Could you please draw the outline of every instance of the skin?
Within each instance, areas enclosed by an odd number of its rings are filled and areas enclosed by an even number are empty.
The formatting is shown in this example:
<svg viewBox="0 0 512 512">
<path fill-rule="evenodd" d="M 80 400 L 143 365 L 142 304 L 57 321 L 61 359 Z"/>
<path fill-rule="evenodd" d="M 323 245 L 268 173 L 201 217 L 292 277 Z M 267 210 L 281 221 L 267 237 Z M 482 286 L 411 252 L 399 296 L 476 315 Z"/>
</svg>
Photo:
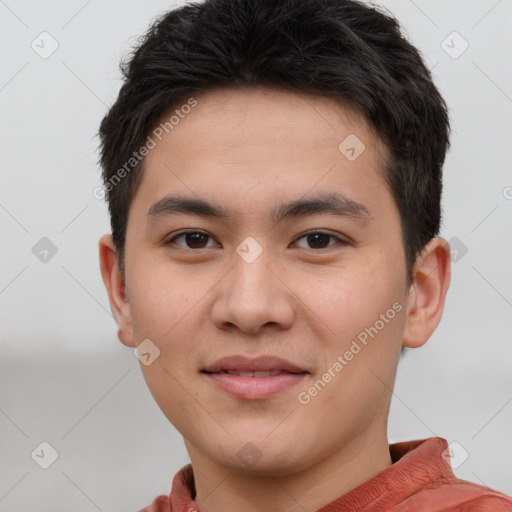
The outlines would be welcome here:
<svg viewBox="0 0 512 512">
<path fill-rule="evenodd" d="M 193 466 L 198 507 L 204 512 L 317 510 L 386 469 L 391 464 L 387 435 L 387 419 L 401 346 L 416 348 L 425 343 L 439 324 L 450 279 L 449 244 L 441 238 L 433 238 L 416 260 L 413 283 L 407 282 L 399 213 L 382 175 L 387 152 L 360 114 L 329 99 L 260 88 L 245 90 L 212 89 L 197 97 L 198 104 L 146 157 L 142 182 L 130 206 L 126 242 L 126 275 L 123 281 L 110 234 L 102 237 L 99 244 L 101 271 L 122 343 L 132 348 L 149 338 L 161 352 L 152 364 L 140 366 L 150 390 L 165 416 L 182 434 Z M 200 370 L 217 359 L 232 354 L 281 356 L 310 372 L 301 383 L 265 400 L 238 399 L 216 388 Z M 365 222 L 324 213 L 272 223 L 268 212 L 282 203 L 336 190 L 365 205 L 371 216 Z M 147 223 L 148 209 L 170 192 L 214 201 L 229 209 L 230 217 L 221 219 L 182 214 L 159 217 L 154 223 Z M 403 307 L 307 405 L 296 398 L 323 375 L 366 327 L 372 326 L 396 302 Z M 249 264 L 235 250 L 248 235 L 256 239 L 264 252 Z M 365 143 L 365 150 L 352 162 L 337 147 L 351 133 Z M 199 243 L 182 236 L 169 245 L 164 244 L 186 228 L 209 234 Z M 259 461 L 246 464 L 236 454 L 249 442 Z M 334 236 L 313 244 L 303 233 L 317 230 Z"/>
</svg>

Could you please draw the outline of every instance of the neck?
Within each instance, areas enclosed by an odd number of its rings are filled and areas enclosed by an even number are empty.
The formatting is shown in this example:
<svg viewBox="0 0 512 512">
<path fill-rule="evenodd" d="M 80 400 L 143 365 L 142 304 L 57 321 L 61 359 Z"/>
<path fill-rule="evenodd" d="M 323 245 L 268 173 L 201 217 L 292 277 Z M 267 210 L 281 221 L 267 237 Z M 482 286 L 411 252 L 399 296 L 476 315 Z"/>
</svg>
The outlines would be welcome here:
<svg viewBox="0 0 512 512">
<path fill-rule="evenodd" d="M 386 432 L 372 435 L 365 432 L 306 469 L 302 471 L 275 477 L 237 473 L 234 469 L 221 466 L 200 452 L 192 445 L 186 442 L 193 468 L 196 490 L 195 500 L 202 512 L 259 512 L 263 511 L 270 512 L 312 512 L 319 509 L 369 480 L 391 465 L 388 442 Z"/>
</svg>

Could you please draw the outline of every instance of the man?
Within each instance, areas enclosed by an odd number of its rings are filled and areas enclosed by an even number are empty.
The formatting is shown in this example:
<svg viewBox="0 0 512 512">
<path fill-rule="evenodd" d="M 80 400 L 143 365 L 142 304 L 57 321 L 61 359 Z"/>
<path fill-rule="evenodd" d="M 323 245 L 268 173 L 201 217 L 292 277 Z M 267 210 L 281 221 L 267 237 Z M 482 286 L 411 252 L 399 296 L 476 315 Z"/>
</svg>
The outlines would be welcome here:
<svg viewBox="0 0 512 512">
<path fill-rule="evenodd" d="M 396 371 L 403 347 L 421 347 L 440 322 L 450 278 L 449 244 L 439 236 L 442 164 L 450 141 L 447 108 L 417 50 L 403 38 L 397 21 L 373 7 L 352 0 L 208 0 L 171 11 L 155 22 L 123 68 L 125 79 L 118 98 L 100 126 L 103 175 L 113 231 L 100 239 L 101 270 L 122 344 L 136 348 L 145 380 L 161 410 L 182 435 L 192 463 L 176 474 L 170 495 L 157 497 L 147 512 L 318 511 L 512 511 L 512 498 L 491 489 L 457 479 L 451 470 L 448 443 L 440 437 L 388 445 L 387 420 Z"/>
</svg>

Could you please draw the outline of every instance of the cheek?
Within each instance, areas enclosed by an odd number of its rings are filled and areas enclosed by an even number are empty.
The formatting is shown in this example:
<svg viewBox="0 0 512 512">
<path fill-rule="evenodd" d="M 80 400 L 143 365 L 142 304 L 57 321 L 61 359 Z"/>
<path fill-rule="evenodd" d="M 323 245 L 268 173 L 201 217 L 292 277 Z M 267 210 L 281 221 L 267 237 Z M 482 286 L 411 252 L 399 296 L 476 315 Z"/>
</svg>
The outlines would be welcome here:
<svg viewBox="0 0 512 512">
<path fill-rule="evenodd" d="M 158 264 L 148 261 L 144 262 L 142 258 L 132 267 L 130 307 L 133 332 L 137 343 L 149 338 L 160 350 L 159 361 L 173 377 L 190 378 L 187 372 L 192 371 L 190 362 L 195 357 L 201 343 L 199 316 L 204 306 L 205 294 L 212 286 L 212 282 L 184 272 L 177 267 L 173 267 L 169 264 Z M 167 379 L 172 380 L 168 374 Z"/>
<path fill-rule="evenodd" d="M 194 388 L 189 384 L 193 383 L 198 346 L 194 346 L 194 337 L 197 333 L 197 324 L 194 320 L 194 299 L 183 291 L 182 284 L 169 277 L 159 279 L 157 270 L 147 279 L 141 279 L 137 286 L 132 287 L 133 295 L 131 300 L 132 328 L 138 344 L 147 338 L 158 348 L 159 354 L 150 365 L 140 364 L 143 375 L 149 389 L 156 402 L 166 417 L 181 433 L 181 427 L 185 428 L 187 424 L 186 418 L 198 415 L 196 401 L 190 398 Z"/>
<path fill-rule="evenodd" d="M 365 365 L 378 358 L 395 353 L 391 346 L 400 342 L 405 308 L 403 297 L 403 282 L 399 276 L 403 274 L 402 270 L 389 254 L 384 251 L 375 250 L 364 262 L 362 257 L 340 268 L 333 269 L 330 275 L 325 275 L 320 279 L 301 280 L 300 295 L 306 305 L 305 311 L 313 311 L 315 315 L 308 314 L 310 319 L 316 318 L 315 330 L 317 339 L 325 344 L 327 359 L 323 362 L 332 364 L 338 355 L 342 355 L 350 349 L 358 353 L 348 357 Z M 359 366 L 351 361 L 350 366 Z"/>
<path fill-rule="evenodd" d="M 191 282 L 170 266 L 162 265 L 156 265 L 149 261 L 145 263 L 141 261 L 131 267 L 130 282 L 130 310 L 134 332 L 138 341 L 145 338 L 165 340 L 172 337 L 172 333 L 193 307 L 194 301 L 193 287 L 187 284 Z"/>
<path fill-rule="evenodd" d="M 333 339 L 336 344 L 349 340 L 371 320 L 380 310 L 385 301 L 385 295 L 384 283 L 378 282 L 379 278 L 369 265 L 354 264 L 334 267 L 327 273 L 323 273 L 321 277 L 307 274 L 302 276 L 297 275 L 294 281 L 294 291 L 305 306 L 304 313 L 311 319 L 315 318 L 321 333 L 319 338 Z"/>
<path fill-rule="evenodd" d="M 149 366 L 145 366 L 141 365 L 144 378 L 149 389 L 155 401 L 166 418 L 184 435 L 189 435 L 192 428 L 190 424 L 190 418 L 202 417 L 205 408 L 201 408 L 201 399 L 197 400 L 194 396 L 196 394 L 190 384 L 190 377 L 183 375 L 180 364 L 170 364 L 166 354 L 162 352 L 162 355 Z M 178 362 L 173 358 L 174 363 Z"/>
</svg>

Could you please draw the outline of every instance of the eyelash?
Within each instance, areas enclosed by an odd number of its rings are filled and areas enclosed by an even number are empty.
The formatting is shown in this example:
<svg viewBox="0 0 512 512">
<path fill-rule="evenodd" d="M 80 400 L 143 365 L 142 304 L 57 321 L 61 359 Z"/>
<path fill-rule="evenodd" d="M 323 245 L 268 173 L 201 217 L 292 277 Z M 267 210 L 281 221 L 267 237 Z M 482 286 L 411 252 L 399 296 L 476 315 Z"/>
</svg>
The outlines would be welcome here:
<svg viewBox="0 0 512 512">
<path fill-rule="evenodd" d="M 350 245 L 350 242 L 330 233 L 322 231 L 310 231 L 302 234 L 297 237 L 296 240 L 299 240 L 307 236 L 317 234 L 322 234 L 335 239 L 343 246 Z M 174 241 L 180 237 L 184 236 L 188 234 L 201 234 L 212 239 L 214 238 L 210 235 L 201 231 L 195 230 L 188 230 L 177 234 L 167 241 L 164 245 L 168 246 L 174 243 Z M 208 247 L 197 249 L 190 248 L 186 248 L 178 246 L 180 249 L 194 251 L 198 251 L 202 249 L 207 249 Z M 324 248 L 318 249 L 310 249 L 316 252 L 329 249 L 334 246 L 329 246 Z"/>
</svg>

